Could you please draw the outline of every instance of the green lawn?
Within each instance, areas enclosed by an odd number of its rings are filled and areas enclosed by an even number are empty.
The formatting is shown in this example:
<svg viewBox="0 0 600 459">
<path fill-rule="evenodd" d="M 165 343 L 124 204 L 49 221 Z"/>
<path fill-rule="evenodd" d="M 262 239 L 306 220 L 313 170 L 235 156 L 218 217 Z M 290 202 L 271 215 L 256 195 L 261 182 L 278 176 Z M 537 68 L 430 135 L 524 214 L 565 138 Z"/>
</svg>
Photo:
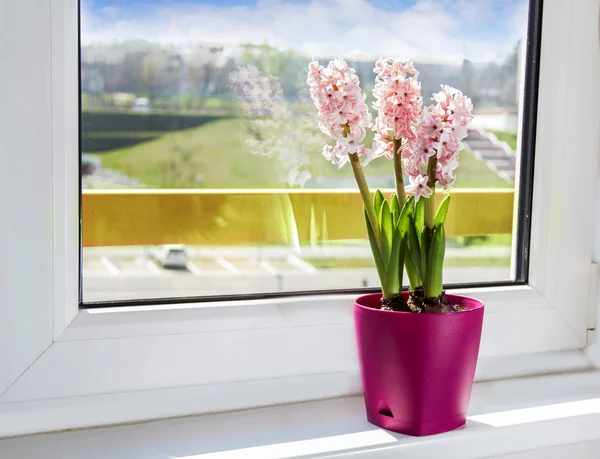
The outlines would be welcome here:
<svg viewBox="0 0 600 459">
<path fill-rule="evenodd" d="M 305 260 L 314 266 L 319 269 L 370 269 L 375 267 L 373 260 L 369 258 L 305 258 Z M 444 267 L 506 267 L 510 266 L 510 258 L 502 257 L 482 257 L 462 258 L 455 257 L 453 258 L 446 258 L 444 261 Z"/>
<path fill-rule="evenodd" d="M 517 148 L 517 133 L 501 131 L 489 131 L 491 132 L 500 140 L 505 142 L 509 145 L 512 150 L 516 150 Z"/>
<path fill-rule="evenodd" d="M 212 122 L 195 128 L 166 134 L 157 139 L 98 155 L 101 159 L 104 167 L 122 172 L 131 177 L 138 178 L 149 187 L 166 188 L 180 188 L 201 186 L 207 188 L 224 188 L 273 187 L 280 185 L 274 176 L 276 164 L 267 157 L 252 155 L 246 152 L 242 137 L 243 127 L 239 120 L 228 119 Z M 201 174 L 201 181 L 196 180 Z"/>
<path fill-rule="evenodd" d="M 149 140 L 155 139 L 166 133 L 158 131 L 113 131 L 105 132 L 85 131 L 84 134 L 85 137 L 96 138 L 135 138 L 145 140 L 151 139 Z"/>
<path fill-rule="evenodd" d="M 483 236 L 450 236 L 446 238 L 446 243 L 447 247 L 461 247 L 484 246 L 510 246 L 512 242 L 512 234 L 490 234 Z"/>
<path fill-rule="evenodd" d="M 444 260 L 444 266 L 447 267 L 509 267 L 510 265 L 511 259 L 507 257 L 483 257 L 463 258 L 448 258 Z"/>
<path fill-rule="evenodd" d="M 456 172 L 457 178 L 455 184 L 455 188 L 503 188 L 512 187 L 506 181 L 491 170 L 486 164 L 479 160 L 469 151 L 464 150 L 460 153 L 459 160 L 459 166 Z"/>
<path fill-rule="evenodd" d="M 104 167 L 122 172 L 131 177 L 138 178 L 149 187 L 170 188 L 202 187 L 207 188 L 268 188 L 285 187 L 276 158 L 250 154 L 244 143 L 247 134 L 242 121 L 238 119 L 225 119 L 208 123 L 195 128 L 165 134 L 154 140 L 96 155 L 101 158 Z M 464 150 L 460 156 L 460 163 L 456 187 L 462 188 L 473 187 L 507 187 L 506 182 L 468 152 Z M 348 165 L 340 170 L 325 161 L 318 150 L 310 153 L 311 173 L 313 177 L 352 177 L 352 170 Z M 367 176 L 389 176 L 393 174 L 392 164 L 385 158 L 379 158 L 371 163 L 366 169 Z M 370 145 L 372 137 L 370 132 L 365 144 Z"/>
</svg>

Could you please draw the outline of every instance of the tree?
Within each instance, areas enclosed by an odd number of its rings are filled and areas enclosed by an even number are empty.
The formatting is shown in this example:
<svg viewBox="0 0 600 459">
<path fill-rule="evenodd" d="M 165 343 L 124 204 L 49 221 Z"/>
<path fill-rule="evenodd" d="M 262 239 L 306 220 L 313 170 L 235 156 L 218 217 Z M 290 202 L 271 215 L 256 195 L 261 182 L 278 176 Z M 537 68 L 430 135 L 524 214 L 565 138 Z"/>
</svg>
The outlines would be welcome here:
<svg viewBox="0 0 600 459">
<path fill-rule="evenodd" d="M 173 70 L 172 60 L 165 51 L 156 51 L 146 55 L 142 60 L 141 71 L 142 78 L 141 83 L 141 87 L 135 92 L 144 92 L 152 99 L 162 95 L 171 95 L 171 93 L 177 86 L 179 80 L 177 72 Z"/>
<path fill-rule="evenodd" d="M 261 72 L 268 73 L 278 78 L 285 97 L 288 101 L 297 100 L 299 87 L 304 85 L 304 77 L 310 58 L 303 54 L 293 50 L 289 50 L 281 51 L 265 43 L 260 45 L 250 44 L 245 45 L 245 49 L 240 58 L 241 65 L 252 65 L 259 69 Z"/>
</svg>

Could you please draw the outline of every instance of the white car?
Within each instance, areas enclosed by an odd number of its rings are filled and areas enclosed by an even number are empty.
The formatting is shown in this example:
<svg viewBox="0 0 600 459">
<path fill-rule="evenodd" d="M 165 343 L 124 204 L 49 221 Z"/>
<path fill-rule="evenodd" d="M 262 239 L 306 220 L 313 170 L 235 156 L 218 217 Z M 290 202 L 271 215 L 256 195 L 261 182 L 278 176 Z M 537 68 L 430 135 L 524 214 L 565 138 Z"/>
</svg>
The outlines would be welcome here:
<svg viewBox="0 0 600 459">
<path fill-rule="evenodd" d="M 170 269 L 186 269 L 186 265 L 187 259 L 184 247 L 183 245 L 165 245 L 151 251 L 152 258 L 158 262 L 163 268 Z"/>
<path fill-rule="evenodd" d="M 142 97 L 140 98 L 136 98 L 133 103 L 132 109 L 135 111 L 146 112 L 150 111 L 151 107 L 150 101 L 148 98 Z"/>
</svg>

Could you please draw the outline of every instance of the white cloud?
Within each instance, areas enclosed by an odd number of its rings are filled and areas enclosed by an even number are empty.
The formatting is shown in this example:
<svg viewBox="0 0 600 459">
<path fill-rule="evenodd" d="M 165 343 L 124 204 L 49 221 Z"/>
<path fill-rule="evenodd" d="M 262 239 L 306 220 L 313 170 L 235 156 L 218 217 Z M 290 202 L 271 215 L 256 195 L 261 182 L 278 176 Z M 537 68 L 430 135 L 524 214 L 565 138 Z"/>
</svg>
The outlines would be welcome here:
<svg viewBox="0 0 600 459">
<path fill-rule="evenodd" d="M 106 6 L 101 8 L 101 13 L 107 16 L 112 16 L 112 17 L 116 16 L 120 13 L 120 9 L 118 7 L 114 6 Z"/>
<path fill-rule="evenodd" d="M 281 0 L 259 0 L 256 5 L 221 6 L 189 3 L 145 10 L 143 18 L 102 18 L 84 9 L 82 24 L 82 39 L 84 43 L 120 40 L 141 39 L 164 43 L 205 42 L 230 44 L 266 42 L 281 49 L 292 48 L 314 57 L 338 55 L 355 57 L 384 55 L 407 56 L 422 60 L 459 62 L 465 57 L 478 61 L 494 59 L 519 38 L 514 27 L 505 27 L 514 35 L 492 43 L 459 37 L 461 29 L 491 13 L 483 7 L 487 1 L 460 0 L 456 5 L 438 0 L 421 0 L 412 7 L 401 11 L 381 10 L 365 0 L 311 0 L 307 3 L 287 3 Z M 522 10 L 514 18 L 522 21 Z"/>
<path fill-rule="evenodd" d="M 468 26 L 480 22 L 486 21 L 494 11 L 494 1 L 492 0 L 483 1 L 479 0 L 453 0 L 449 5 L 455 15 L 463 24 Z"/>
</svg>

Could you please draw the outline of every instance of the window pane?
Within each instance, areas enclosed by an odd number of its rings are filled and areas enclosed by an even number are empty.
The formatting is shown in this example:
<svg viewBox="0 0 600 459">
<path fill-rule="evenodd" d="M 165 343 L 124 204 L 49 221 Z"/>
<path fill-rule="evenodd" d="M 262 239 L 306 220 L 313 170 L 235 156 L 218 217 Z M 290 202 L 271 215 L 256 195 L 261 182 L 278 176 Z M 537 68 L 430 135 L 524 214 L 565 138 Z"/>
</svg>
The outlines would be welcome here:
<svg viewBox="0 0 600 459">
<path fill-rule="evenodd" d="M 449 220 L 445 283 L 510 281 L 513 207 L 521 92 L 523 87 L 528 0 L 409 1 L 359 0 L 352 2 L 307 0 L 251 1 L 247 0 L 129 1 L 81 0 L 81 68 L 83 224 L 83 298 L 85 302 L 134 299 L 342 289 L 379 286 L 364 228 L 361 200 L 349 164 L 339 170 L 320 153 L 328 140 L 320 131 L 306 83 L 307 66 L 314 57 L 323 64 L 340 55 L 355 69 L 371 107 L 375 60 L 380 56 L 411 56 L 419 73 L 424 107 L 443 83 L 460 89 L 473 99 L 474 114 L 460 159 Z M 383 156 L 364 168 L 371 190 L 394 188 L 393 165 Z M 374 132 L 369 131 L 364 144 L 370 147 Z"/>
</svg>

